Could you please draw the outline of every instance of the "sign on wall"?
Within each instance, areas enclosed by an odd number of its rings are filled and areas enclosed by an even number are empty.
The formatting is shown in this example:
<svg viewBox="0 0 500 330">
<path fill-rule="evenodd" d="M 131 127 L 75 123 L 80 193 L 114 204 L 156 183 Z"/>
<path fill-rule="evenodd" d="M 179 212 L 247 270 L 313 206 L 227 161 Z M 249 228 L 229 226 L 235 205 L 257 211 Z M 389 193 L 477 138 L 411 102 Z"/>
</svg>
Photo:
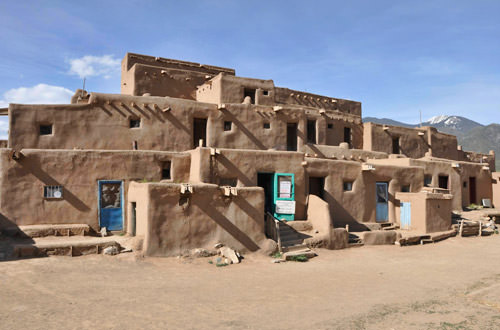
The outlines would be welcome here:
<svg viewBox="0 0 500 330">
<path fill-rule="evenodd" d="M 281 200 L 277 200 L 275 205 L 276 207 L 275 213 L 282 214 L 295 214 L 295 201 Z"/>
</svg>

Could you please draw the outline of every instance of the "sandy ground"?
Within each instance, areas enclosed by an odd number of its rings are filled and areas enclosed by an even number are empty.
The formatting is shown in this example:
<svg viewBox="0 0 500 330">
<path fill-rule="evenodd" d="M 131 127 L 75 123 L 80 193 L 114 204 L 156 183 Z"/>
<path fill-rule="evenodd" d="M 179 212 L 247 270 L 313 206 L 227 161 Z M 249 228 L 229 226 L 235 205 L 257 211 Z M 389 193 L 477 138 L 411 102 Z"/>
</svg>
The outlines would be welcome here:
<svg viewBox="0 0 500 330">
<path fill-rule="evenodd" d="M 370 246 L 335 251 L 319 250 L 319 256 L 306 263 L 271 264 L 270 258 L 259 255 L 247 256 L 241 264 L 218 268 L 207 261 L 214 258 L 189 259 L 161 258 L 141 259 L 130 253 L 114 256 L 56 257 L 0 262 L 0 329 L 7 329 L 235 329 L 500 329 L 500 234 L 481 238 L 452 238 L 435 244 L 404 247 L 388 246 Z"/>
</svg>

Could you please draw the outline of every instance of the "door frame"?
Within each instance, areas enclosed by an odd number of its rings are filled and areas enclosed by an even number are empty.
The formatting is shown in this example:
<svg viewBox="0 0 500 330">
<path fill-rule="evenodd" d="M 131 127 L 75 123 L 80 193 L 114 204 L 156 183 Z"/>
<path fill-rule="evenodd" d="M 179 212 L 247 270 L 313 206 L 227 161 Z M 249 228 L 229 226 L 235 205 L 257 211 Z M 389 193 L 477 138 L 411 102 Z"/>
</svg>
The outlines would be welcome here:
<svg viewBox="0 0 500 330">
<path fill-rule="evenodd" d="M 375 219 L 377 223 L 388 222 L 389 220 L 389 184 L 388 182 L 380 181 L 381 182 L 376 182 L 375 187 L 375 194 L 376 210 Z M 379 185 L 385 185 L 386 197 L 387 200 L 385 204 L 387 206 L 387 210 L 385 219 L 378 219 L 378 214 L 377 210 L 378 208 L 378 204 L 384 204 L 378 202 L 377 187 Z"/>
<path fill-rule="evenodd" d="M 122 231 L 125 230 L 125 216 L 124 189 L 124 184 L 123 180 L 98 180 L 98 184 L 97 186 L 98 192 L 97 197 L 98 195 L 98 220 L 99 228 L 102 228 L 101 223 L 101 188 L 102 184 L 111 183 L 120 183 L 120 200 L 121 204 L 122 224 Z"/>
</svg>

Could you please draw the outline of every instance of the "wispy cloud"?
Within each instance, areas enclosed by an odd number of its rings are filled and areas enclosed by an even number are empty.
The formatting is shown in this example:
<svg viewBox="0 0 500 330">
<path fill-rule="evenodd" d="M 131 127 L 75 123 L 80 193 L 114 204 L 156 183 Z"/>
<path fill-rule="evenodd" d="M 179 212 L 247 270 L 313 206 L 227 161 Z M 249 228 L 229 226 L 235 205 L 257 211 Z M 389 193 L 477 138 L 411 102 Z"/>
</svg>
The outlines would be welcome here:
<svg viewBox="0 0 500 330">
<path fill-rule="evenodd" d="M 22 87 L 11 89 L 4 93 L 0 101 L 0 107 L 7 107 L 9 103 L 36 104 L 60 104 L 69 103 L 71 96 L 75 93 L 70 90 L 63 87 L 44 84 L 40 84 L 30 87 Z"/>
<path fill-rule="evenodd" d="M 414 70 L 414 74 L 420 75 L 431 76 L 441 76 L 458 74 L 466 72 L 466 68 L 463 64 L 454 62 L 450 60 L 444 60 L 433 58 L 419 58 L 409 64 L 412 65 Z"/>
<path fill-rule="evenodd" d="M 100 76 L 109 79 L 113 75 L 119 72 L 121 60 L 110 55 L 97 56 L 87 55 L 80 58 L 71 59 L 69 60 L 70 68 L 69 72 L 70 74 L 79 76 L 81 78 L 95 76 Z"/>
</svg>

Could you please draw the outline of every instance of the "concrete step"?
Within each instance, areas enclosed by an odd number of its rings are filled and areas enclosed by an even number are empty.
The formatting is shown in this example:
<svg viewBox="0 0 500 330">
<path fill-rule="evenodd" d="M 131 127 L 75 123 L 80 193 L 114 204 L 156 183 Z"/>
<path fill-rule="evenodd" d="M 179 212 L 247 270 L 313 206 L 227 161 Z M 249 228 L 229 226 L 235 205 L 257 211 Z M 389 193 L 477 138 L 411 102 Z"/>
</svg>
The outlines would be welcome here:
<svg viewBox="0 0 500 330">
<path fill-rule="evenodd" d="M 16 258 L 37 257 L 41 257 L 53 255 L 70 256 L 77 256 L 91 254 L 100 254 L 105 247 L 114 246 L 120 248 L 120 244 L 112 237 L 56 237 L 46 237 L 44 238 L 38 238 L 31 240 L 20 240 L 16 243 L 13 244 L 12 257 Z"/>
<path fill-rule="evenodd" d="M 84 236 L 88 234 L 90 230 L 89 225 L 85 224 L 41 224 L 39 225 L 35 225 L 19 226 L 16 231 L 18 232 L 12 231 L 11 236 L 28 237 L 35 238 L 51 236 Z"/>
<path fill-rule="evenodd" d="M 308 257 L 306 258 L 310 259 L 318 255 L 313 251 L 307 248 L 304 249 L 298 249 L 293 251 L 289 251 L 283 254 L 283 256 L 288 262 L 288 260 L 292 260 L 294 257 L 303 256 Z"/>
</svg>

